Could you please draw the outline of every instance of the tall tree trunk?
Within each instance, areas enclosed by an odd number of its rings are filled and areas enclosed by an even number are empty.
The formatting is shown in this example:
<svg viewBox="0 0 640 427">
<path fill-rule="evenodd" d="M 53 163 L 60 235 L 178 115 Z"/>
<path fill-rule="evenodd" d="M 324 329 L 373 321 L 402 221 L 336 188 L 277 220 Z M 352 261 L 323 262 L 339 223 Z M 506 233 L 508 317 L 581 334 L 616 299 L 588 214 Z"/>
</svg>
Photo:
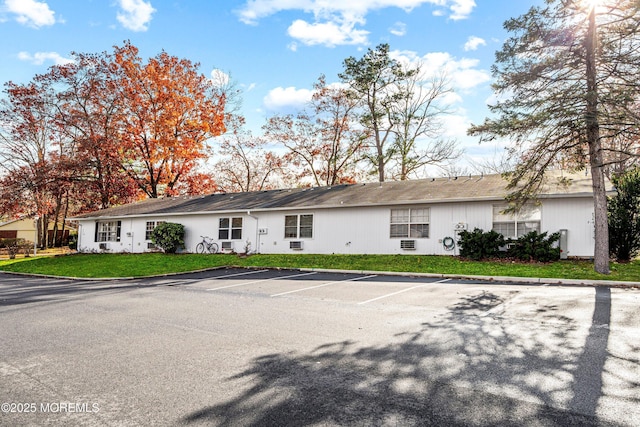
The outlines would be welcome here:
<svg viewBox="0 0 640 427">
<path fill-rule="evenodd" d="M 598 92 L 596 76 L 596 53 L 597 33 L 595 17 L 595 7 L 592 7 L 589 17 L 589 27 L 585 43 L 586 51 L 586 72 L 587 92 L 586 99 L 587 103 L 585 119 L 586 125 L 586 134 L 589 147 L 590 163 L 592 178 L 594 202 L 594 219 L 595 233 L 594 266 L 595 271 L 602 274 L 610 274 L 609 257 L 609 248 L 607 203 L 603 164 L 602 148 L 601 144 L 598 111 Z"/>
</svg>

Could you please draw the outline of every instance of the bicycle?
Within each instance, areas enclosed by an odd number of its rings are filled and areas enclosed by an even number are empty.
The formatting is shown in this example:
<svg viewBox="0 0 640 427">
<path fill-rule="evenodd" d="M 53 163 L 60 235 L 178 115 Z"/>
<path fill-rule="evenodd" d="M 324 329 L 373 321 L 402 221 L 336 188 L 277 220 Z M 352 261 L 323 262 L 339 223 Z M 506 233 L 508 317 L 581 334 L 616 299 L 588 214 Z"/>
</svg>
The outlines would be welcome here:
<svg viewBox="0 0 640 427">
<path fill-rule="evenodd" d="M 218 244 L 214 242 L 211 238 L 205 236 L 201 236 L 203 240 L 197 244 L 196 249 L 196 253 L 201 254 L 207 253 L 214 254 L 218 252 L 219 248 Z"/>
</svg>

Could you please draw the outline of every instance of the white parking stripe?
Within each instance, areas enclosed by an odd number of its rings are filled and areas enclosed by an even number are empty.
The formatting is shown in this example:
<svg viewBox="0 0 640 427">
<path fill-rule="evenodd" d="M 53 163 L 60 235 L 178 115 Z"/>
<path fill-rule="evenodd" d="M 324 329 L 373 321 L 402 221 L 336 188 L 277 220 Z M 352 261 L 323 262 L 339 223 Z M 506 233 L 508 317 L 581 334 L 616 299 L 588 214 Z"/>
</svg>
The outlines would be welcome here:
<svg viewBox="0 0 640 427">
<path fill-rule="evenodd" d="M 207 278 L 210 279 L 220 279 L 238 276 L 243 275 L 247 275 L 259 273 L 269 271 L 268 269 L 265 269 L 261 270 L 256 270 L 248 272 L 244 272 L 231 274 Z M 203 280 L 201 279 L 189 279 L 192 280 Z"/>
<path fill-rule="evenodd" d="M 305 276 L 316 274 L 318 272 L 311 272 L 309 273 L 305 273 L 286 276 L 273 277 L 268 279 L 256 280 L 258 281 L 245 282 L 237 284 L 208 289 L 208 291 L 213 291 L 230 288 L 248 285 L 263 282 L 280 279 Z"/>
<path fill-rule="evenodd" d="M 409 288 L 403 290 L 388 294 L 378 297 L 365 301 L 358 303 L 358 305 L 362 305 L 371 302 L 386 298 L 406 292 L 423 287 L 435 284 L 442 283 L 452 280 L 450 279 L 444 279 L 439 281 L 427 283 Z"/>
<path fill-rule="evenodd" d="M 299 292 L 307 290 L 314 289 L 340 283 L 355 281 L 364 279 L 368 278 L 377 277 L 377 275 L 372 275 L 368 276 L 364 276 L 356 278 L 330 282 L 319 285 L 308 287 L 298 289 L 275 294 L 269 296 L 274 297 Z"/>
</svg>

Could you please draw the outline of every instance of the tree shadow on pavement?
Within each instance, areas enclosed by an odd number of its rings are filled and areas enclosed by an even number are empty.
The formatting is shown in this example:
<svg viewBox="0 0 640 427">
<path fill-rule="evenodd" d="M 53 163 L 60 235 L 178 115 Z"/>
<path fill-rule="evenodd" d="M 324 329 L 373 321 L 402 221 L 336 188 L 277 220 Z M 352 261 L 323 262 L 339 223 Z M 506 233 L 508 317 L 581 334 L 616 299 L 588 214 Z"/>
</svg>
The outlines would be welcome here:
<svg viewBox="0 0 640 427">
<path fill-rule="evenodd" d="M 359 426 L 391 425 L 396 426 L 498 426 L 586 426 L 621 425 L 598 417 L 598 401 L 602 393 L 602 379 L 609 356 L 607 346 L 608 327 L 611 308 L 610 290 L 598 290 L 592 325 L 580 325 L 551 305 L 533 307 L 530 318 L 525 314 L 516 319 L 493 314 L 508 301 L 494 294 L 485 292 L 461 300 L 449 308 L 445 315 L 423 324 L 414 332 L 396 335 L 390 343 L 379 346 L 361 346 L 352 341 L 326 344 L 307 354 L 286 353 L 266 355 L 255 359 L 248 369 L 227 380 L 251 384 L 232 400 L 207 407 L 185 416 L 183 423 L 228 426 L 299 426 L 322 425 Z M 632 392 L 634 405 L 638 405 L 638 392 Z M 621 386 L 631 389 L 637 385 L 630 381 Z"/>
</svg>

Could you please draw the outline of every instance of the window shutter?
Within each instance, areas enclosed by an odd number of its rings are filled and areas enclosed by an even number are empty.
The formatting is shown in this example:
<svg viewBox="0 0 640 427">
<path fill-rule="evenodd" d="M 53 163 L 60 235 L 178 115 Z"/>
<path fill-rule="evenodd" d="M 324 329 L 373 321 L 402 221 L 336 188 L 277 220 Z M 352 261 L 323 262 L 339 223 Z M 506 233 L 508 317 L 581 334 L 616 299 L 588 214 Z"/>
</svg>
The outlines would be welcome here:
<svg viewBox="0 0 640 427">
<path fill-rule="evenodd" d="M 117 221 L 117 237 L 116 241 L 120 241 L 121 233 L 121 221 Z"/>
<path fill-rule="evenodd" d="M 99 222 L 97 221 L 96 220 L 95 225 L 94 242 L 97 242 L 98 240 L 98 236 Z"/>
</svg>

